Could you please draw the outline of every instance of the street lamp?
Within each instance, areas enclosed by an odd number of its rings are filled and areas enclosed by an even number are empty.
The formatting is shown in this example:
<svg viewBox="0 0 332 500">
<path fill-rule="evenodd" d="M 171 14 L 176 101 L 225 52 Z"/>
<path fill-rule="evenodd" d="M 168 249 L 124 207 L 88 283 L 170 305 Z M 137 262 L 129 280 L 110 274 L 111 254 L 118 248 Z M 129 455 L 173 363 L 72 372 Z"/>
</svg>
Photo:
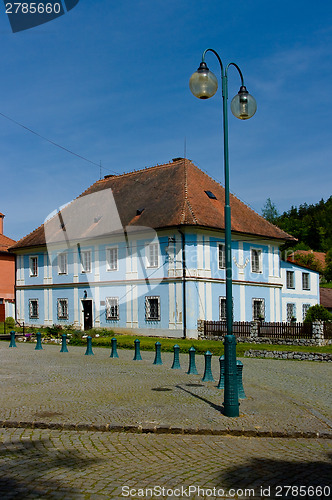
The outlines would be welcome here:
<svg viewBox="0 0 332 500">
<path fill-rule="evenodd" d="M 215 54 L 219 62 L 221 71 L 223 106 L 224 161 L 225 185 L 225 205 L 224 209 L 225 229 L 226 279 L 226 316 L 227 334 L 224 341 L 225 377 L 224 402 L 224 415 L 230 417 L 235 417 L 239 416 L 239 408 L 236 365 L 236 340 L 233 334 L 232 301 L 232 267 L 231 244 L 231 212 L 229 196 L 229 164 L 228 141 L 228 112 L 227 108 L 228 90 L 227 78 L 229 66 L 233 66 L 238 70 L 241 80 L 241 86 L 239 92 L 231 101 L 231 111 L 238 119 L 245 120 L 250 118 L 256 113 L 257 105 L 255 99 L 250 95 L 244 85 L 244 81 L 242 73 L 239 67 L 234 63 L 230 63 L 226 66 L 225 71 L 220 57 L 216 51 L 212 49 L 207 49 L 203 52 L 202 61 L 198 69 L 190 78 L 189 85 L 191 92 L 197 97 L 201 99 L 207 99 L 213 96 L 217 92 L 218 86 L 218 81 L 216 77 L 208 68 L 205 62 L 205 54 L 210 51 Z"/>
</svg>

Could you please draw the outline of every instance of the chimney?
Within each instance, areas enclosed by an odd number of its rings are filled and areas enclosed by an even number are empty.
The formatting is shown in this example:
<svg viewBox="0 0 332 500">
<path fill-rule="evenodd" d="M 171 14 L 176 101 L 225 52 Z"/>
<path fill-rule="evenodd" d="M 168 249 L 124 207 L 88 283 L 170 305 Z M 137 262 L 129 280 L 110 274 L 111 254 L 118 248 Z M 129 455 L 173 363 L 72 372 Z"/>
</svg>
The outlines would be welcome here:
<svg viewBox="0 0 332 500">
<path fill-rule="evenodd" d="M 0 213 L 0 235 L 3 235 L 3 220 L 5 216 L 4 214 Z"/>
</svg>

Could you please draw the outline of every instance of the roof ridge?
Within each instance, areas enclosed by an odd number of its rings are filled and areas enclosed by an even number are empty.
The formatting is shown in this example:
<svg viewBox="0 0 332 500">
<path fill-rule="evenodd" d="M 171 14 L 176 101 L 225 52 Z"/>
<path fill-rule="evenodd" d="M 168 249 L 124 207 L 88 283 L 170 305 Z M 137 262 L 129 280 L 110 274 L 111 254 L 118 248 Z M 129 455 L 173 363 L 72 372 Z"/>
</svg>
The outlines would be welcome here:
<svg viewBox="0 0 332 500">
<path fill-rule="evenodd" d="M 191 161 L 184 158 L 176 158 L 167 163 L 152 165 L 154 166 L 148 166 L 137 170 L 133 170 L 129 172 L 125 172 L 123 173 L 106 175 L 104 178 L 97 181 L 95 182 L 106 181 L 112 178 L 116 178 L 135 175 L 135 174 L 148 171 L 149 170 L 153 170 L 167 167 L 173 164 L 178 162 L 183 161 L 186 163 L 186 161 Z"/>
</svg>

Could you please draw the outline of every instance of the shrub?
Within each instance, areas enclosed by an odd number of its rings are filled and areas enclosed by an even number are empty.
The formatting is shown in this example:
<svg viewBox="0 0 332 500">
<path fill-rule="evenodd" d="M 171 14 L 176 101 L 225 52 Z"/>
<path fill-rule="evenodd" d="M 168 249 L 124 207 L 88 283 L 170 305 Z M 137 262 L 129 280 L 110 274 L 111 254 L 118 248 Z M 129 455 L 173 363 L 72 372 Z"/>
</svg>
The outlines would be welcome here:
<svg viewBox="0 0 332 500">
<path fill-rule="evenodd" d="M 8 329 L 13 329 L 15 326 L 15 321 L 13 317 L 7 317 L 5 321 L 6 327 Z"/>
<path fill-rule="evenodd" d="M 316 304 L 308 309 L 304 322 L 306 323 L 320 320 L 323 321 L 332 321 L 332 315 L 326 308 L 321 305 Z"/>
</svg>

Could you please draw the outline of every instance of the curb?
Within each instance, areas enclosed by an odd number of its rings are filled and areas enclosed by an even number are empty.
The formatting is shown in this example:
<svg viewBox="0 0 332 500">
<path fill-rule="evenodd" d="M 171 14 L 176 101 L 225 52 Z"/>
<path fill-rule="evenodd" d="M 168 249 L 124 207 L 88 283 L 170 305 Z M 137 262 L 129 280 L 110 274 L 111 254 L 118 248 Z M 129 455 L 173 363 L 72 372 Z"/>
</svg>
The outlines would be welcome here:
<svg viewBox="0 0 332 500">
<path fill-rule="evenodd" d="M 155 426 L 129 425 L 97 424 L 84 424 L 56 423 L 32 421 L 33 422 L 23 422 L 5 420 L 0 422 L 0 428 L 18 428 L 41 429 L 68 431 L 112 432 L 119 432 L 142 434 L 169 434 L 192 435 L 209 435 L 264 438 L 268 437 L 272 438 L 313 439 L 332 439 L 332 433 L 328 432 L 300 431 L 288 431 L 229 429 L 194 428 L 188 427 L 174 427 L 166 425 Z"/>
</svg>

